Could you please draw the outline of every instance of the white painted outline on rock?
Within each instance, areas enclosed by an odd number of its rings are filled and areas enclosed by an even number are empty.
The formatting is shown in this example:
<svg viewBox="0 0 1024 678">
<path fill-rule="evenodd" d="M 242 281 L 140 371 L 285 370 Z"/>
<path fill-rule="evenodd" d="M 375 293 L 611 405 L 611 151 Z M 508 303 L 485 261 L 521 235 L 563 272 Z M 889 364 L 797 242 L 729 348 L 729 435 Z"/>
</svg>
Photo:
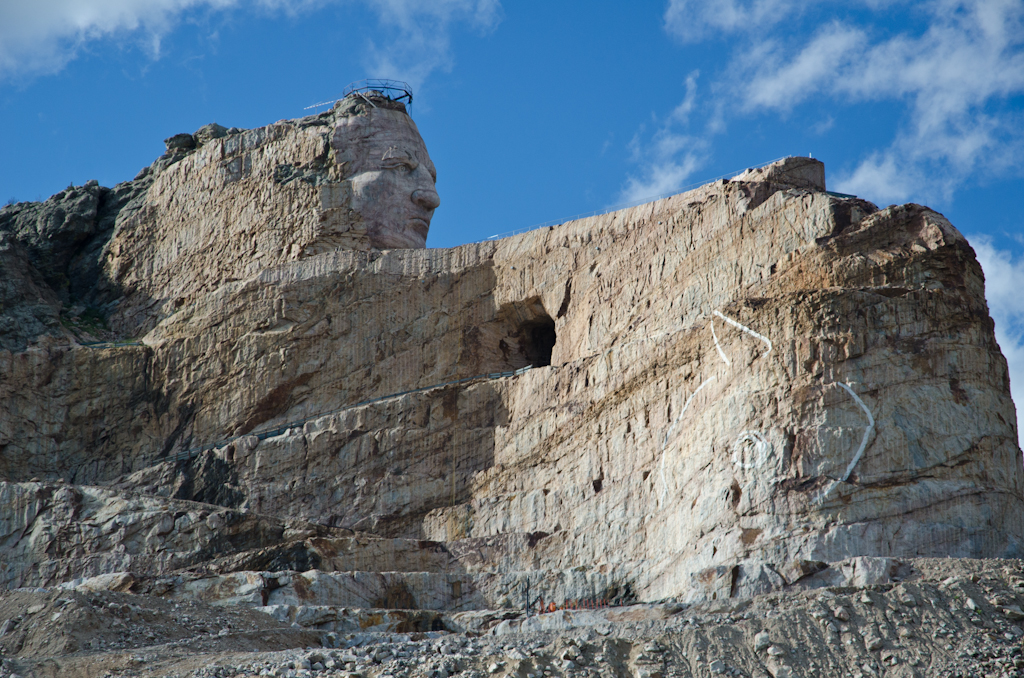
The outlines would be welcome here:
<svg viewBox="0 0 1024 678">
<path fill-rule="evenodd" d="M 700 384 L 689 397 L 684 405 L 683 409 L 674 421 L 665 435 L 659 472 L 663 487 L 661 501 L 663 506 L 667 495 L 667 482 L 665 478 L 664 468 L 668 442 L 673 430 L 685 414 L 695 396 L 709 383 L 717 378 L 715 376 L 711 376 Z"/>
<path fill-rule="evenodd" d="M 711 376 L 700 384 L 687 399 L 682 410 L 671 425 L 665 435 L 659 467 L 659 475 L 662 485 L 661 505 L 665 504 L 668 488 L 665 476 L 665 462 L 669 440 L 676 426 L 685 414 L 694 398 L 707 384 L 716 379 L 715 375 Z M 739 444 L 744 440 L 744 436 L 749 436 L 759 453 L 758 466 L 763 465 L 771 449 L 771 444 L 761 433 L 754 431 L 744 431 L 734 444 L 734 450 L 733 459 L 734 463 Z M 738 329 L 762 341 L 767 345 L 767 349 L 760 357 L 765 357 L 771 352 L 773 347 L 771 342 L 767 337 L 724 315 L 717 310 L 713 310 L 713 314 Z M 727 367 L 731 367 L 731 362 L 720 345 L 714 326 L 714 320 L 711 319 L 711 331 L 715 346 L 718 354 Z M 752 468 L 752 466 L 739 465 L 743 468 Z"/>
<path fill-rule="evenodd" d="M 847 482 L 853 470 L 862 457 L 866 449 L 869 438 L 875 426 L 875 421 L 871 412 L 862 400 L 847 383 L 839 382 L 833 382 L 831 385 L 840 387 L 847 391 L 857 404 L 861 407 L 868 419 L 868 425 L 864 432 L 860 445 L 844 474 L 840 480 L 832 480 L 828 487 L 815 499 L 815 503 L 822 503 L 840 482 Z"/>
<path fill-rule="evenodd" d="M 771 341 L 763 335 L 722 314 L 719 310 L 714 310 L 713 315 L 717 316 L 738 329 L 764 342 L 767 346 L 767 350 L 763 353 L 761 357 L 765 357 L 771 352 L 773 347 Z M 715 341 L 721 355 L 728 365 L 729 363 L 718 344 L 716 336 Z M 712 331 L 714 336 L 713 320 L 712 322 Z"/>
<path fill-rule="evenodd" d="M 713 319 L 710 324 L 711 330 L 715 345 L 719 355 L 723 361 L 727 366 L 731 366 L 731 363 L 721 347 L 715 331 Z"/>
<path fill-rule="evenodd" d="M 732 461 L 735 466 L 741 469 L 752 469 L 762 467 L 766 462 L 773 449 L 771 442 L 759 431 L 748 430 L 742 432 L 733 443 Z M 755 461 L 747 463 L 742 462 L 742 456 L 743 444 L 747 442 L 751 443 L 753 449 L 756 453 Z"/>
</svg>

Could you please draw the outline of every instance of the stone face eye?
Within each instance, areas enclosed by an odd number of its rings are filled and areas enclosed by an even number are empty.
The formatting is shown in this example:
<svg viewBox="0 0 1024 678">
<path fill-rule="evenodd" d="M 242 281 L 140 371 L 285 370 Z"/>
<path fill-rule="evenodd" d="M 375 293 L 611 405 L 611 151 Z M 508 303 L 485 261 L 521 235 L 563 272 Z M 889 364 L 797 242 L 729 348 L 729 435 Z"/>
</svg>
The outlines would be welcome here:
<svg viewBox="0 0 1024 678">
<path fill-rule="evenodd" d="M 414 171 L 418 166 L 418 162 L 410 156 L 404 155 L 386 156 L 382 160 L 382 167 L 385 169 L 396 169 L 402 171 Z"/>
</svg>

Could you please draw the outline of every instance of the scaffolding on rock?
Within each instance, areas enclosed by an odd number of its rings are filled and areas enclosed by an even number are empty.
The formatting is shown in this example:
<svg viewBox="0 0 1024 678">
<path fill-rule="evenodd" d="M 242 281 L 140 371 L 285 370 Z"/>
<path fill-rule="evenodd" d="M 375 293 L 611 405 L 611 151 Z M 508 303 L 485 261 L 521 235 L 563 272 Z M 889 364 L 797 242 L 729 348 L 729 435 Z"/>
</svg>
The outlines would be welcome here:
<svg viewBox="0 0 1024 678">
<path fill-rule="evenodd" d="M 401 101 L 410 107 L 414 98 L 411 87 L 408 83 L 402 81 L 387 79 L 364 79 L 349 84 L 343 91 L 342 99 L 354 93 L 376 92 L 393 101 Z"/>
<path fill-rule="evenodd" d="M 411 87 L 407 82 L 391 79 L 364 79 L 353 82 L 346 86 L 340 98 L 320 102 L 306 107 L 302 110 L 313 110 L 326 106 L 333 106 L 339 101 L 354 94 L 360 96 L 368 101 L 370 92 L 374 96 L 380 96 L 392 101 L 403 103 L 410 114 L 413 100 L 413 92 Z"/>
</svg>

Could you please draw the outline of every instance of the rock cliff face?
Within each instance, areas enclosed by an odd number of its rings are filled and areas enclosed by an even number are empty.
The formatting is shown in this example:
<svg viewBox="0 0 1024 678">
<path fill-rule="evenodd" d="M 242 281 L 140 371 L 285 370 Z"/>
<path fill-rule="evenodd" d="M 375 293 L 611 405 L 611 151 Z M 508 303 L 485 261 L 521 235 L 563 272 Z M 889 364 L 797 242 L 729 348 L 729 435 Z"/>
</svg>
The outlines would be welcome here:
<svg viewBox="0 0 1024 678">
<path fill-rule="evenodd" d="M 327 251 L 395 247 L 423 247 L 433 210 L 440 203 L 434 188 L 435 171 L 415 125 L 401 105 L 376 96 L 371 99 L 344 100 L 325 114 L 233 134 L 218 131 L 194 135 L 198 148 L 170 149 L 173 158 L 183 154 L 173 166 L 158 174 L 147 191 L 143 209 L 123 221 L 107 245 L 102 267 L 108 278 L 124 295 L 110 320 L 112 329 L 131 336 L 150 330 L 155 323 L 232 281 L 245 280 L 277 265 Z"/>
<path fill-rule="evenodd" d="M 0 352 L 0 448 L 3 584 L 39 587 L 122 571 L 115 585 L 166 597 L 240 604 L 413 608 L 462 612 L 520 605 L 527 585 L 534 599 L 714 600 L 851 579 L 855 566 L 913 557 L 1015 557 L 1024 548 L 1024 476 L 1006 370 L 984 301 L 982 272 L 968 243 L 942 215 L 915 204 L 878 209 L 864 200 L 827 193 L 821 163 L 797 157 L 649 204 L 498 240 L 445 250 L 420 249 L 437 200 L 429 158 L 404 111 L 348 104 L 323 115 L 245 132 L 215 128 L 169 144 L 169 156 L 129 186 L 108 191 L 89 185 L 40 206 L 6 208 L 4 260 L 8 327 L 29 316 Z M 135 336 L 137 343 L 82 346 L 62 310 L 80 298 L 102 306 L 111 336 Z M 73 198 L 93 221 L 41 217 Z M 405 201 L 382 213 L 382 196 L 396 194 Z M 52 271 L 75 271 L 63 292 Z"/>
</svg>

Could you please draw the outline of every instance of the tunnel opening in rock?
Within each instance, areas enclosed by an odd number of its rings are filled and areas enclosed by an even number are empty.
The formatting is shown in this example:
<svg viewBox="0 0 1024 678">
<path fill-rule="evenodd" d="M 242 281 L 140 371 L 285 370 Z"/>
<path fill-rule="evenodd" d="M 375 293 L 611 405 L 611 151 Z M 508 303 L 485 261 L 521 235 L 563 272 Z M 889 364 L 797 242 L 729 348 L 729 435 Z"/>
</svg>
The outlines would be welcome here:
<svg viewBox="0 0 1024 678">
<path fill-rule="evenodd" d="M 535 367 L 547 366 L 551 364 L 552 353 L 557 339 L 554 322 L 547 314 L 528 322 L 521 327 L 522 351 L 529 364 Z"/>
<path fill-rule="evenodd" d="M 475 355 L 481 368 L 491 371 L 507 371 L 520 369 L 528 366 L 539 367 L 551 365 L 557 339 L 555 321 L 545 307 L 542 299 L 538 295 L 524 299 L 503 303 L 494 321 L 479 327 L 475 339 Z"/>
</svg>

